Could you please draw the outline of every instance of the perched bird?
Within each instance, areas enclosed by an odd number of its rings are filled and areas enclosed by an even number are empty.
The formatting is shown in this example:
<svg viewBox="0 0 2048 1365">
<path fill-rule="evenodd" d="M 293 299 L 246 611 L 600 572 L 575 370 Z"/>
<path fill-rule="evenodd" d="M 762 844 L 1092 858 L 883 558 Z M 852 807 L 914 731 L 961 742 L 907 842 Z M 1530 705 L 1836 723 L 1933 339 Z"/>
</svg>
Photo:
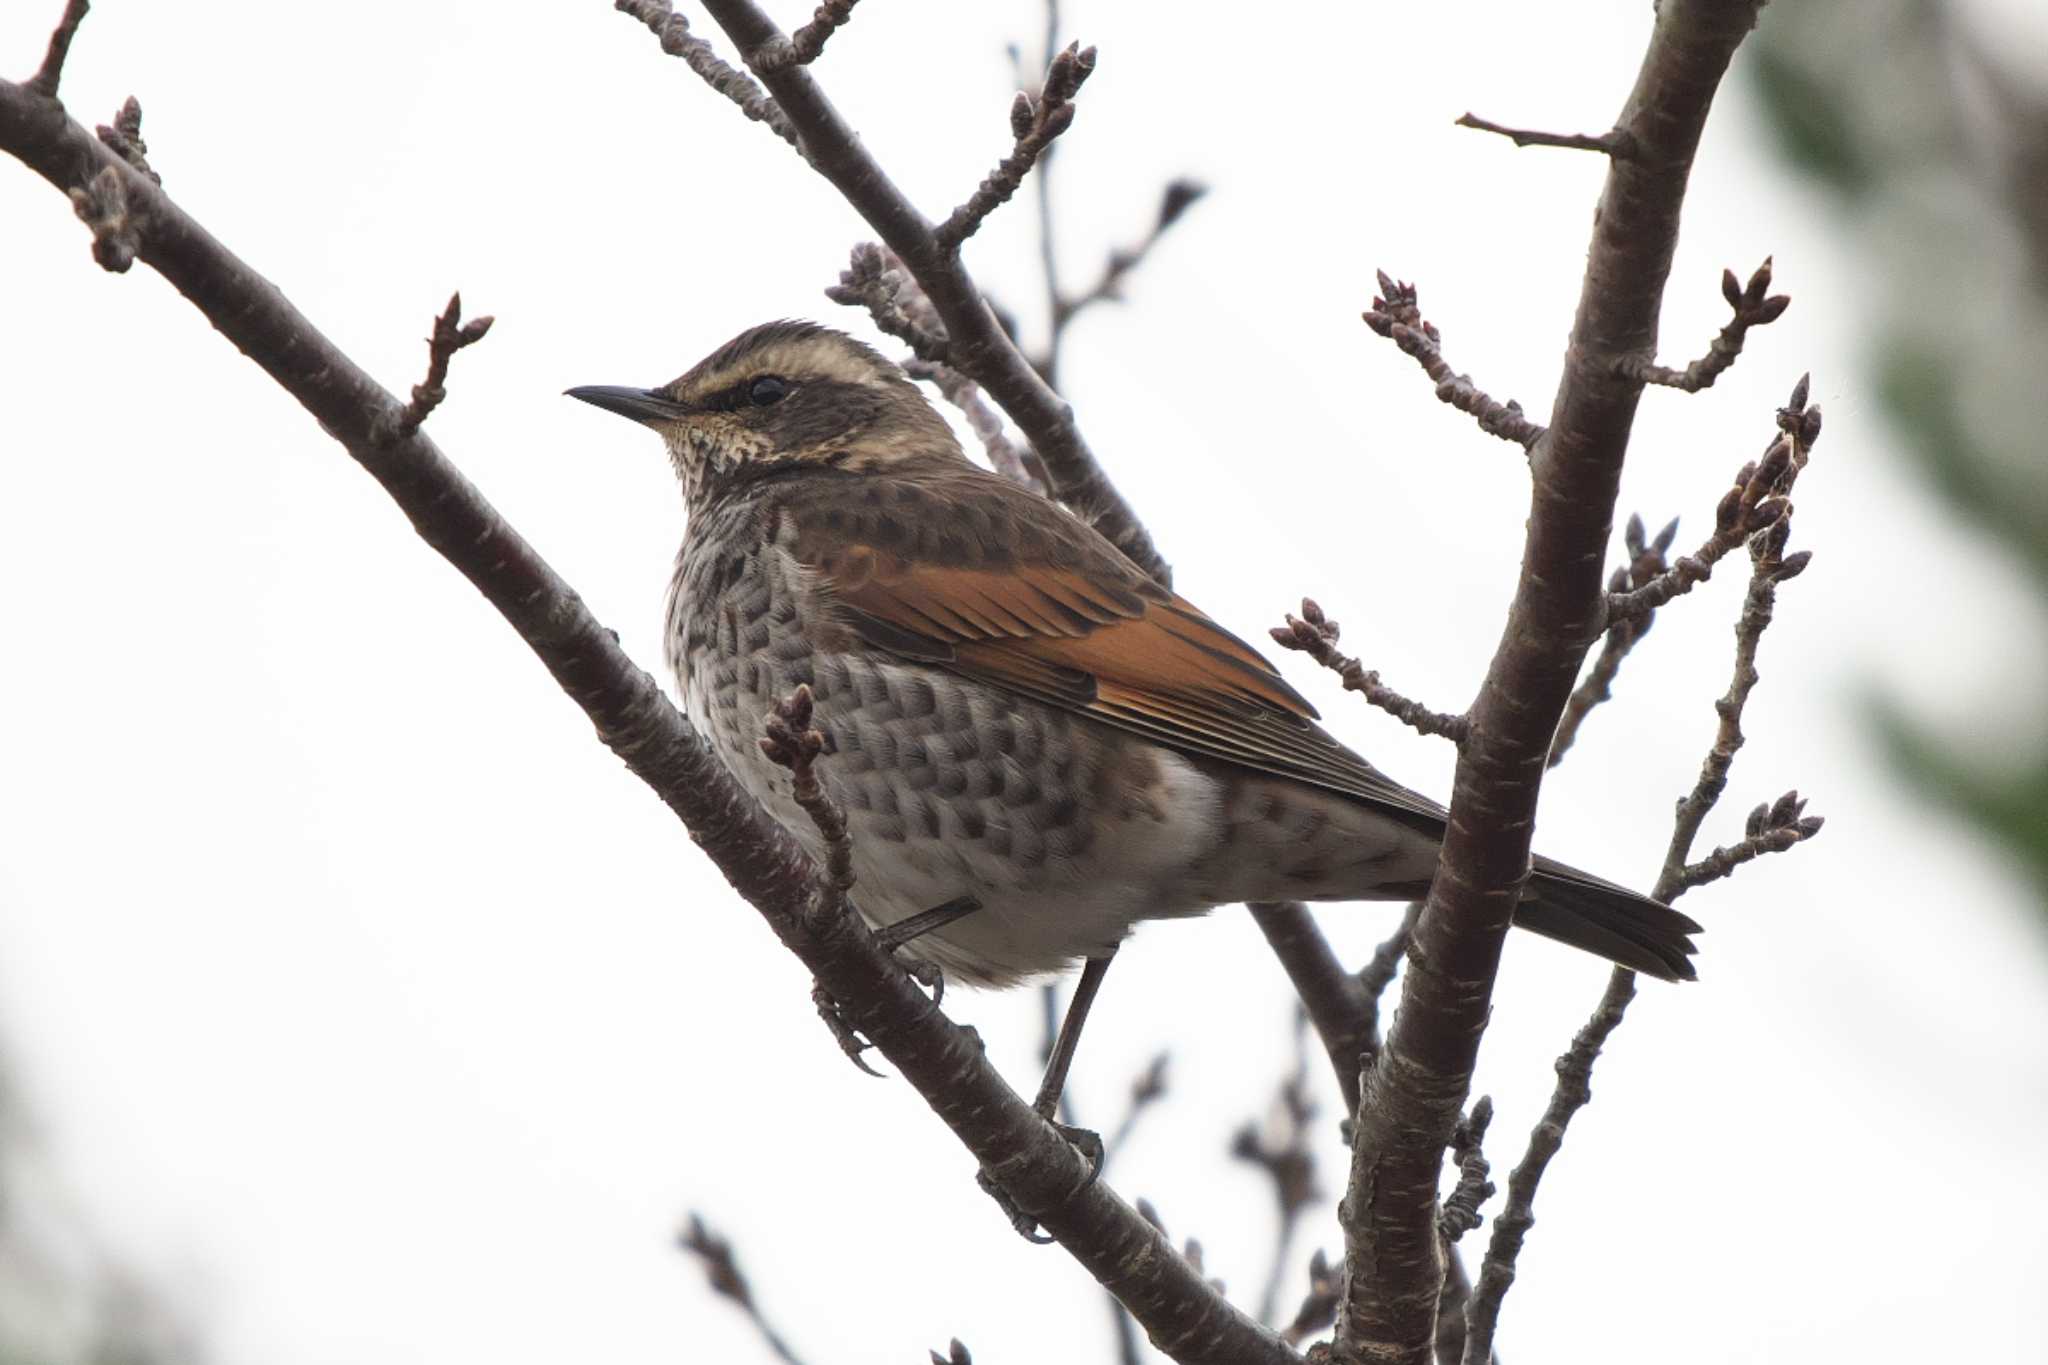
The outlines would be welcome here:
<svg viewBox="0 0 2048 1365">
<path fill-rule="evenodd" d="M 1136 568 L 1066 508 L 968 461 L 948 425 L 900 369 L 866 345 L 817 324 L 778 321 L 747 331 L 662 388 L 584 387 L 569 394 L 652 427 L 664 438 L 687 501 L 687 530 L 667 600 L 667 647 L 688 714 L 741 785 L 814 854 L 822 840 L 761 746 L 764 714 L 803 683 L 831 748 L 816 773 L 849 817 L 857 906 L 878 927 L 969 896 L 979 908 L 917 939 L 916 952 L 965 982 L 999 987 L 1108 957 L 1137 922 L 1258 900 L 1406 900 L 1424 895 L 1435 868 L 1445 809 L 1394 781 L 1318 727 L 1315 710 L 1254 649 Z M 1627 889 L 1539 857 L 1514 917 L 1518 925 L 1663 979 L 1691 978 L 1691 919 Z"/>
</svg>

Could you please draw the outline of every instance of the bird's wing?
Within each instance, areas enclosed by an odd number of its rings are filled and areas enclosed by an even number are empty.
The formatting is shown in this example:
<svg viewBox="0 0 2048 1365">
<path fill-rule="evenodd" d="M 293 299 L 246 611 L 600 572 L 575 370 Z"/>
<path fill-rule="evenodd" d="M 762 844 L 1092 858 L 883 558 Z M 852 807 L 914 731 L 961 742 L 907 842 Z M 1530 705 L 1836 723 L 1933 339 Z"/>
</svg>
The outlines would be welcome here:
<svg viewBox="0 0 2048 1365">
<path fill-rule="evenodd" d="M 992 480 L 972 486 L 969 499 L 1002 504 L 961 509 L 956 489 L 944 530 L 919 536 L 894 517 L 887 527 L 844 516 L 832 530 L 799 531 L 796 550 L 849 628 L 868 645 L 1097 719 L 1170 748 L 1321 786 L 1438 823 L 1443 808 L 1393 781 L 1317 727 L 1315 709 L 1259 654 L 1185 599 L 1147 580 L 1088 527 L 1031 493 Z"/>
</svg>

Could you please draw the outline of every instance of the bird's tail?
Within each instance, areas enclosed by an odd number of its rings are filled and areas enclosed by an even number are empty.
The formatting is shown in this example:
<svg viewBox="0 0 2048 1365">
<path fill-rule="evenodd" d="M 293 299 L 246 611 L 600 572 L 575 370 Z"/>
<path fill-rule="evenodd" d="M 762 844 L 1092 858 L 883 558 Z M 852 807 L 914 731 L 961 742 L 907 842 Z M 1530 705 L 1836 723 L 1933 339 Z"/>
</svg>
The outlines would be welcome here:
<svg viewBox="0 0 2048 1365">
<path fill-rule="evenodd" d="M 1515 925 L 1644 973 L 1672 982 L 1697 978 L 1690 956 L 1696 950 L 1690 936 L 1702 927 L 1681 912 L 1637 893 L 1539 856 L 1514 914 Z"/>
</svg>

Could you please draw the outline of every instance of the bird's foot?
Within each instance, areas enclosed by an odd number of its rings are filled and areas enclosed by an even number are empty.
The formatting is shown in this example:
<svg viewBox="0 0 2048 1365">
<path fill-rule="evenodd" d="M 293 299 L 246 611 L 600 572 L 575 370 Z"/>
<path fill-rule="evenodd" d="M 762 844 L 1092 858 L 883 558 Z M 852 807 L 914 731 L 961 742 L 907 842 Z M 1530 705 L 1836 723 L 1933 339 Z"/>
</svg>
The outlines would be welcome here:
<svg viewBox="0 0 2048 1365">
<path fill-rule="evenodd" d="M 927 989 L 934 1006 L 942 1004 L 945 988 L 945 978 L 942 968 L 935 962 L 915 956 L 905 956 L 897 958 L 900 964 L 911 978 Z"/>
<path fill-rule="evenodd" d="M 1100 1136 L 1091 1130 L 1061 1123 L 1049 1116 L 1041 1113 L 1051 1127 L 1081 1155 L 1089 1167 L 1087 1177 L 1076 1190 L 1077 1194 L 1093 1185 L 1100 1176 L 1106 1157 L 1106 1148 Z M 1056 1239 L 1042 1231 L 1036 1219 L 1023 1211 L 986 1171 L 977 1171 L 977 1183 L 996 1202 L 1018 1234 L 1034 1244 L 1048 1244 Z"/>
<path fill-rule="evenodd" d="M 836 1000 L 822 984 L 814 983 L 812 994 L 813 1003 L 831 1035 L 851 1062 L 866 1074 L 879 1078 L 883 1075 L 867 1064 L 861 1054 L 873 1045 L 860 1036 Z"/>
<path fill-rule="evenodd" d="M 961 896 L 873 931 L 877 946 L 886 954 L 892 954 L 915 939 L 942 928 L 981 908 L 980 902 L 972 896 Z M 825 986 L 814 982 L 812 997 L 819 1014 L 843 1052 L 862 1071 L 879 1078 L 882 1074 L 867 1064 L 861 1054 L 874 1046 L 860 1035 Z M 944 992 L 944 974 L 936 962 L 908 955 L 898 961 L 907 973 L 930 992 L 934 1006 L 941 1003 Z"/>
</svg>

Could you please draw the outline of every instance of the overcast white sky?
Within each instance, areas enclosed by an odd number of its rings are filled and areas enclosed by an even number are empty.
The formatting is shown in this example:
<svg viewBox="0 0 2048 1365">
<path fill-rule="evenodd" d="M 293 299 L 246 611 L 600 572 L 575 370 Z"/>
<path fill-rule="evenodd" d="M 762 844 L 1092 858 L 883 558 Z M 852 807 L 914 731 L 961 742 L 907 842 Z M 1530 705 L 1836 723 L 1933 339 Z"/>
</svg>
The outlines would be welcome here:
<svg viewBox="0 0 2048 1365">
<path fill-rule="evenodd" d="M 184 1316 L 217 1365 L 763 1359 L 671 1238 L 692 1207 L 734 1236 L 760 1295 L 813 1362 L 906 1362 L 957 1334 L 988 1362 L 1111 1358 L 1100 1296 L 1062 1253 L 1019 1242 L 973 1184 L 971 1162 L 904 1084 L 858 1076 L 817 1025 L 803 976 L 496 618 L 329 439 L 153 274 L 103 275 L 63 200 L 11 161 L 0 166 L 0 566 L 11 585 L 0 734 L 0 1030 L 70 1199 Z M 1902 793 L 1868 749 L 1858 706 L 1880 684 L 1989 738 L 2016 724 L 1998 677 L 2048 663 L 2014 580 L 1907 477 L 1857 359 L 1867 316 L 1856 229 L 1775 166 L 1738 79 L 1714 113 L 1664 314 L 1671 359 L 1696 354 L 1725 318 L 1716 280 L 1772 254 L 1794 307 L 1708 396 L 1647 395 L 1621 501 L 1694 540 L 1803 369 L 1828 417 L 1794 529 L 1815 565 L 1783 593 L 1730 795 L 1707 840 L 1733 840 L 1747 807 L 1797 785 L 1830 820 L 1821 840 L 1686 901 L 1706 926 L 1697 987 L 1646 986 L 1548 1183 L 1502 1331 L 1512 1358 L 1688 1362 L 2027 1358 L 2048 1330 L 2048 1176 L 2030 1149 L 2048 1119 L 2048 957 L 2011 868 Z M 1563 130 L 1607 127 L 1636 70 L 1649 4 L 1571 6 L 1066 6 L 1102 59 L 1059 160 L 1064 258 L 1076 281 L 1147 223 L 1164 180 L 1192 173 L 1214 186 L 1128 291 L 1075 327 L 1066 369 L 1085 429 L 1198 602 L 1250 638 L 1309 591 L 1394 685 L 1448 709 L 1464 704 L 1494 646 L 1519 555 L 1527 485 L 1518 457 L 1435 402 L 1417 369 L 1359 323 L 1376 266 L 1417 281 L 1454 365 L 1541 414 L 1554 384 L 1602 165 L 1453 129 L 1461 111 Z M 453 287 L 498 327 L 461 358 L 432 434 L 651 667 L 682 508 L 653 440 L 559 394 L 572 383 L 660 383 L 747 324 L 785 314 L 859 325 L 821 297 L 862 226 L 781 144 L 714 97 L 611 6 L 105 4 L 81 30 L 63 92 L 88 123 L 135 93 L 165 188 L 396 392 L 418 380 L 428 322 Z M 1266 1183 L 1222 1156 L 1232 1128 L 1263 1110 L 1288 1053 L 1289 994 L 1247 918 L 1229 913 L 1142 931 L 1106 988 L 1073 1087 L 1083 1119 L 1108 1124 L 1143 1059 L 1170 1046 L 1173 1089 L 1114 1172 L 1248 1302 L 1270 1252 Z M 1664 615 L 1546 795 L 1539 844 L 1584 866 L 1646 885 L 1713 725 L 1741 583 L 1733 570 Z M 1037 39 L 1039 7 L 872 0 L 817 71 L 902 186 L 940 214 L 1006 150 L 1007 38 Z M 1479 1078 L 1500 1107 L 1490 1154 L 1511 1165 L 1605 967 L 1537 940 L 1511 947 Z M 1288 659 L 1337 732 L 1412 784 L 1445 791 L 1451 758 Z M 1020 1086 L 1035 1081 L 1035 997 L 949 994 Z M 1002 213 L 969 251 L 985 285 L 1034 318 L 1031 213 Z M 32 70 L 59 3 L 0 8 L 0 63 Z M 1354 958 L 1390 930 L 1390 907 L 1332 907 L 1321 916 Z M 1326 1187 L 1342 1179 L 1333 1105 L 1319 1131 Z M 1300 1247 L 1340 1245 L 1326 1206 Z"/>
</svg>

